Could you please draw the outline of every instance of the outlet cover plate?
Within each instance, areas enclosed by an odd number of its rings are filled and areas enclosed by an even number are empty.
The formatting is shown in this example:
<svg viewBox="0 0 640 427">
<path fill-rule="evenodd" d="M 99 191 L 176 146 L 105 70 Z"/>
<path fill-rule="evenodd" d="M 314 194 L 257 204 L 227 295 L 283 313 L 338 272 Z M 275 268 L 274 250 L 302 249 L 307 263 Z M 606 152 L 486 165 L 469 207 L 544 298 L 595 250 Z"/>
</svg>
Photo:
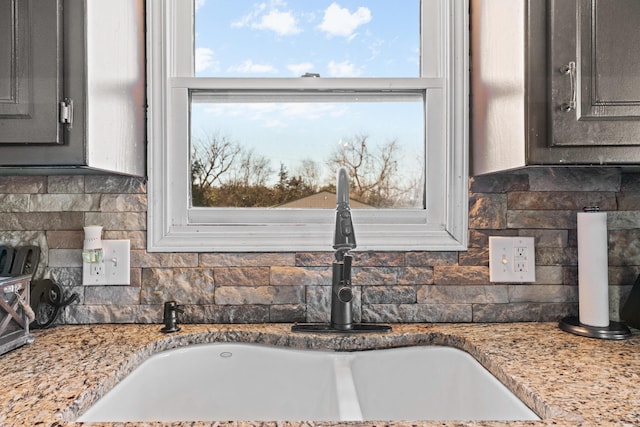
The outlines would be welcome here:
<svg viewBox="0 0 640 427">
<path fill-rule="evenodd" d="M 490 278 L 490 282 L 509 282 L 516 283 L 535 282 L 535 250 L 533 237 L 517 237 L 489 236 L 489 256 Z"/>
</svg>

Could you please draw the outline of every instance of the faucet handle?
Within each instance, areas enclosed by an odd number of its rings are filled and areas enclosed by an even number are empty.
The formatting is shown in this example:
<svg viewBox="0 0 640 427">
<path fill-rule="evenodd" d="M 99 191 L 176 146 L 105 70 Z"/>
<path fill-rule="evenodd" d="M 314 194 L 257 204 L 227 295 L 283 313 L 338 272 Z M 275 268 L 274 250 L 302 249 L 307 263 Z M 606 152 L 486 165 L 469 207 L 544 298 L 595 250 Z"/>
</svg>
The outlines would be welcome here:
<svg viewBox="0 0 640 427">
<path fill-rule="evenodd" d="M 351 284 L 351 269 L 353 257 L 350 253 L 345 254 L 343 259 L 343 263 L 341 267 L 341 275 L 340 286 L 337 292 L 337 296 L 340 301 L 344 303 L 349 303 L 353 298 L 353 290 Z"/>
<path fill-rule="evenodd" d="M 353 292 L 352 288 L 349 286 L 343 286 L 338 290 L 337 295 L 338 299 L 343 303 L 348 303 L 352 301 L 354 295 Z"/>
<path fill-rule="evenodd" d="M 353 257 L 350 253 L 346 253 L 348 254 L 345 254 L 343 260 L 342 277 L 342 281 L 344 285 L 349 286 L 351 285 L 351 269 L 353 261 Z"/>
</svg>

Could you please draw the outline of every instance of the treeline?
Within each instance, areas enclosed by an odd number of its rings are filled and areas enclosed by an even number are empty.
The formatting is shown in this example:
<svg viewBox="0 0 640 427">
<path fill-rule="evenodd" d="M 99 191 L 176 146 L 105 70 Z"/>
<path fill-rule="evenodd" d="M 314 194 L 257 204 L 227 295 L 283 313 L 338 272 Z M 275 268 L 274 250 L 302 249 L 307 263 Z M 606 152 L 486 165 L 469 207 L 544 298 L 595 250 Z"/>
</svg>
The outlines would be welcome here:
<svg viewBox="0 0 640 427">
<path fill-rule="evenodd" d="M 217 186 L 205 186 L 192 183 L 192 198 L 194 206 L 211 207 L 274 207 L 312 195 L 319 192 L 300 177 L 288 177 L 288 173 L 282 164 L 281 166 L 280 181 L 272 187 L 262 184 L 248 184 L 235 181 L 222 183 Z"/>
<path fill-rule="evenodd" d="M 243 147 L 227 138 L 212 134 L 206 138 L 197 140 L 192 144 L 191 175 L 193 206 L 204 207 L 276 207 L 324 191 L 335 192 L 335 171 L 342 166 L 347 167 L 351 180 L 351 198 L 374 207 L 404 207 L 412 195 L 421 193 L 420 177 L 409 183 L 398 183 L 397 177 L 399 148 L 395 140 L 378 147 L 370 147 L 367 135 L 357 135 L 335 150 L 325 161 L 325 168 L 332 172 L 323 177 L 320 166 L 313 160 L 303 160 L 295 172 L 290 171 L 281 163 L 276 184 L 269 184 L 274 173 L 269 159 Z"/>
</svg>

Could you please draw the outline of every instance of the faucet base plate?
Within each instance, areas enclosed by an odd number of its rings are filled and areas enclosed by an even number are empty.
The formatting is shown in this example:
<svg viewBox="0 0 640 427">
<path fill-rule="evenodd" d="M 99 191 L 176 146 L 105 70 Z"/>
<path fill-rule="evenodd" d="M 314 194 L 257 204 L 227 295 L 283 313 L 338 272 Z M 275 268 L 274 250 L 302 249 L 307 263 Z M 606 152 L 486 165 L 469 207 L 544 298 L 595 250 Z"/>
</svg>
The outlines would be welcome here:
<svg viewBox="0 0 640 427">
<path fill-rule="evenodd" d="M 294 332 L 321 333 L 342 333 L 346 334 L 361 333 L 376 333 L 389 332 L 392 330 L 391 326 L 379 324 L 352 324 L 350 329 L 340 329 L 335 327 L 330 324 L 318 323 L 300 323 L 298 324 L 294 324 L 291 329 Z"/>
</svg>

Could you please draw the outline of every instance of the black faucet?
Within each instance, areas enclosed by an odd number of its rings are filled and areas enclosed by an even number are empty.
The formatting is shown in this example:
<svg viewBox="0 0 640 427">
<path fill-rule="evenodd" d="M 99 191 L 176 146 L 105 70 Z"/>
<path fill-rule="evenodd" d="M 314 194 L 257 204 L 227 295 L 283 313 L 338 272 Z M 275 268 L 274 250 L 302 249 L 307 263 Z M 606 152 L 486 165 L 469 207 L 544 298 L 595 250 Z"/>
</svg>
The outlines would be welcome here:
<svg viewBox="0 0 640 427">
<path fill-rule="evenodd" d="M 167 301 L 164 305 L 163 322 L 165 326 L 161 330 L 161 332 L 166 333 L 176 332 L 180 330 L 180 328 L 178 325 L 177 313 L 184 313 L 184 310 L 174 301 Z"/>
<path fill-rule="evenodd" d="M 336 199 L 337 203 L 335 228 L 333 248 L 335 249 L 335 260 L 332 265 L 331 315 L 329 324 L 297 324 L 292 327 L 292 331 L 303 332 L 343 332 L 347 333 L 358 332 L 385 332 L 392 329 L 387 325 L 367 324 L 354 324 L 352 303 L 354 295 L 351 279 L 351 273 L 353 258 L 349 251 L 357 246 L 351 215 L 349 197 L 349 177 L 345 167 L 338 169 L 336 188 L 337 192 Z"/>
</svg>

